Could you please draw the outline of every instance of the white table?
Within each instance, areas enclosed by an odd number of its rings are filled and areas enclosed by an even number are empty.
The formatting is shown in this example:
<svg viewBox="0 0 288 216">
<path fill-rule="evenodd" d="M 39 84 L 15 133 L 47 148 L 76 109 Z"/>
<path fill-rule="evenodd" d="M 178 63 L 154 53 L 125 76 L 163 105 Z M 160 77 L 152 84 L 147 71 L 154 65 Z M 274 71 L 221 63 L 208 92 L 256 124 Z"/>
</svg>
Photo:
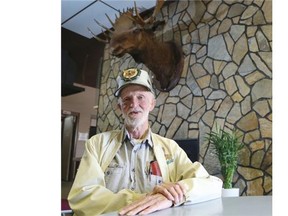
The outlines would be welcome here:
<svg viewBox="0 0 288 216">
<path fill-rule="evenodd" d="M 151 214 L 149 215 L 162 216 L 184 216 L 188 215 L 199 216 L 272 216 L 272 196 L 242 196 L 240 197 L 225 197 L 191 205 L 187 205 L 171 208 L 165 209 Z M 103 214 L 103 216 L 114 216 L 118 215 L 116 211 L 111 213 Z"/>
</svg>

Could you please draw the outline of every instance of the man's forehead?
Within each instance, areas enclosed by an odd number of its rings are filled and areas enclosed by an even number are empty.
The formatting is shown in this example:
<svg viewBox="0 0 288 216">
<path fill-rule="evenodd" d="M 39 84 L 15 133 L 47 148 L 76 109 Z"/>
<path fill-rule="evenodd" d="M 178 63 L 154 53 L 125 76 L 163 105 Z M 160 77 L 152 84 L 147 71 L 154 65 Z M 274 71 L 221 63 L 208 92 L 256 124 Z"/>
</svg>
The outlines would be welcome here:
<svg viewBox="0 0 288 216">
<path fill-rule="evenodd" d="M 127 95 L 138 92 L 144 93 L 148 92 L 146 93 L 150 92 L 147 88 L 141 85 L 133 84 L 129 85 L 126 86 L 122 89 L 120 94 L 122 95 L 120 96 Z"/>
</svg>

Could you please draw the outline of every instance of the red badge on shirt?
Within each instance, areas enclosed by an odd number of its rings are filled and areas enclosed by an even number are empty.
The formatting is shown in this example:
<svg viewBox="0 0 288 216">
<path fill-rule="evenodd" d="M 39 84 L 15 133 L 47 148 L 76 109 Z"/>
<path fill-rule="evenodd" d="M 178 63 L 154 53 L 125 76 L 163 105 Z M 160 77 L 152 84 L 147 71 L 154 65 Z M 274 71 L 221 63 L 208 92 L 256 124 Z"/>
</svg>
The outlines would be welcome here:
<svg viewBox="0 0 288 216">
<path fill-rule="evenodd" d="M 159 165 L 157 161 L 151 161 L 150 164 L 150 172 L 152 175 L 161 176 L 162 176 L 161 171 Z"/>
</svg>

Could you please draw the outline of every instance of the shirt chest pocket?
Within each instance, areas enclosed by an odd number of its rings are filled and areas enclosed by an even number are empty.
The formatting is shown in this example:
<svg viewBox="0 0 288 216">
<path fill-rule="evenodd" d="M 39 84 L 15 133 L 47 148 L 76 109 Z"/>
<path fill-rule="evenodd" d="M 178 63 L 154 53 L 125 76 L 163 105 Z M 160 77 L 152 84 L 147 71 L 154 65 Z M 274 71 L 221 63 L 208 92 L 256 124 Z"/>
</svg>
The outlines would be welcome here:
<svg viewBox="0 0 288 216">
<path fill-rule="evenodd" d="M 110 190 L 115 193 L 119 191 L 121 187 L 120 180 L 121 179 L 122 179 L 125 174 L 126 168 L 124 165 L 125 164 L 110 164 L 105 171 L 105 179 L 106 187 Z"/>
<path fill-rule="evenodd" d="M 150 174 L 148 178 L 148 180 L 145 186 L 145 189 L 147 193 L 152 191 L 155 186 L 158 185 L 162 184 L 163 182 L 163 178 L 160 176 Z"/>
</svg>

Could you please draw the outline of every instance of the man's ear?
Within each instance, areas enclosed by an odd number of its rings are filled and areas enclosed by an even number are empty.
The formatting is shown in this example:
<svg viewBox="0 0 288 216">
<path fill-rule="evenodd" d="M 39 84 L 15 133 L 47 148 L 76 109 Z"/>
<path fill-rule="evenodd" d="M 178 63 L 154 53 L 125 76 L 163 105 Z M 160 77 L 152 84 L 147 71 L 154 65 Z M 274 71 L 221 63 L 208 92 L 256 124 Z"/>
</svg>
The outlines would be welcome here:
<svg viewBox="0 0 288 216">
<path fill-rule="evenodd" d="M 154 97 L 151 101 L 151 105 L 150 110 L 151 112 L 155 107 L 156 103 L 156 99 Z"/>
<path fill-rule="evenodd" d="M 117 107 L 121 110 L 121 106 L 120 103 L 117 103 Z"/>
</svg>

